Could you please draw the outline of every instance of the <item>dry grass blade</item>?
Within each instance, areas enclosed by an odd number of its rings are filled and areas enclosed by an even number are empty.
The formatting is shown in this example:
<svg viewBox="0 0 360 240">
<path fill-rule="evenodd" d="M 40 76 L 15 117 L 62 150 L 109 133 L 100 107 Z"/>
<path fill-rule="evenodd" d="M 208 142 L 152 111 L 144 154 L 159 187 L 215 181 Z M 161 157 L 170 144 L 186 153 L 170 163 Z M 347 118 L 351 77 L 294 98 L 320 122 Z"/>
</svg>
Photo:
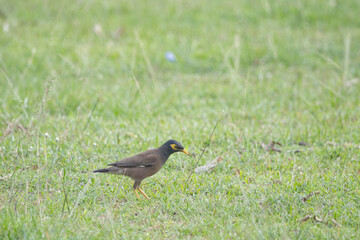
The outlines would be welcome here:
<svg viewBox="0 0 360 240">
<path fill-rule="evenodd" d="M 84 132 L 88 126 L 94 111 L 101 97 L 100 95 L 99 95 L 96 100 L 91 111 L 89 115 L 86 123 L 83 129 Z"/>
<path fill-rule="evenodd" d="M 316 216 L 314 216 L 313 219 L 317 222 L 323 222 L 323 220 Z"/>
<path fill-rule="evenodd" d="M 339 227 L 342 225 L 340 224 L 334 219 L 332 219 L 331 222 L 335 225 Z"/>
</svg>

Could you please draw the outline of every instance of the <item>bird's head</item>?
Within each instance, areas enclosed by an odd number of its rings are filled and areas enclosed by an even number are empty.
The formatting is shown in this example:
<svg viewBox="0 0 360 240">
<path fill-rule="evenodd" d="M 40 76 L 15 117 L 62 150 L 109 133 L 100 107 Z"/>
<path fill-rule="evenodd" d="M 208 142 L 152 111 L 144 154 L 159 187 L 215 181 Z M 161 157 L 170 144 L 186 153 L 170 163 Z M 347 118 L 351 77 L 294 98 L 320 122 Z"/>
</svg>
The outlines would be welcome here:
<svg viewBox="0 0 360 240">
<path fill-rule="evenodd" d="M 166 148 L 167 151 L 171 154 L 177 152 L 182 152 L 186 154 L 187 155 L 189 155 L 185 148 L 177 141 L 173 140 L 169 140 L 165 143 L 164 143 L 162 147 Z"/>
</svg>

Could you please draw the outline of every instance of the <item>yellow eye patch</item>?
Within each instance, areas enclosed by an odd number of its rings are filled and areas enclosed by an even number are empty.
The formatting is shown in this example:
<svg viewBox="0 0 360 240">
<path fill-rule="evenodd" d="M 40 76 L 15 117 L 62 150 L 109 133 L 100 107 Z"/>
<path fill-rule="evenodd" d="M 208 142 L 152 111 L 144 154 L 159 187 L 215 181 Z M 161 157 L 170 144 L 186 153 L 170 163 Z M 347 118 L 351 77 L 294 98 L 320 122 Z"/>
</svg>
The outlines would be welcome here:
<svg viewBox="0 0 360 240">
<path fill-rule="evenodd" d="M 177 150 L 178 149 L 176 144 L 170 144 L 171 147 L 175 150 Z"/>
</svg>

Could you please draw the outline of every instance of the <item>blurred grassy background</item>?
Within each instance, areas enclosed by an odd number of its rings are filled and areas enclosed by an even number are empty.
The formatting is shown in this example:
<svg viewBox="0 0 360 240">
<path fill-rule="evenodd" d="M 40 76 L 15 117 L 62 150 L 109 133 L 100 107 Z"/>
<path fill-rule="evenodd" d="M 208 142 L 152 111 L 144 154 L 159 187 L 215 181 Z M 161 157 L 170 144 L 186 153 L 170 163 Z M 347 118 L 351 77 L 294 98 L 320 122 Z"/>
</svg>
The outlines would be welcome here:
<svg viewBox="0 0 360 240">
<path fill-rule="evenodd" d="M 184 238 L 340 238 L 356 238 L 359 232 L 359 115 L 360 23 L 357 16 L 360 9 L 360 1 L 280 1 L 112 1 L 6 1 L 0 0 L 0 103 L 1 155 L 0 170 L 0 236 L 5 239 L 24 238 Z M 173 156 L 161 172 L 143 183 L 150 200 L 137 200 L 131 190 L 131 180 L 122 177 L 93 175 L 86 173 L 129 155 L 157 146 L 171 138 L 178 140 L 190 149 L 193 157 Z M 210 174 L 192 175 L 190 183 L 185 182 L 196 166 L 200 154 L 206 143 L 210 144 L 199 164 L 203 164 L 219 155 L 224 157 L 221 165 Z M 273 141 L 281 142 L 281 153 L 263 150 L 260 146 Z M 164 54 L 168 51 L 173 52 L 178 60 L 173 63 L 167 61 Z M 321 191 L 304 203 L 301 199 L 314 191 Z M 301 221 L 306 215 L 317 216 L 322 222 L 314 220 Z M 219 125 L 208 143 L 211 131 L 219 118 Z M 297 146 L 298 141 L 305 141 L 309 146 Z"/>
</svg>

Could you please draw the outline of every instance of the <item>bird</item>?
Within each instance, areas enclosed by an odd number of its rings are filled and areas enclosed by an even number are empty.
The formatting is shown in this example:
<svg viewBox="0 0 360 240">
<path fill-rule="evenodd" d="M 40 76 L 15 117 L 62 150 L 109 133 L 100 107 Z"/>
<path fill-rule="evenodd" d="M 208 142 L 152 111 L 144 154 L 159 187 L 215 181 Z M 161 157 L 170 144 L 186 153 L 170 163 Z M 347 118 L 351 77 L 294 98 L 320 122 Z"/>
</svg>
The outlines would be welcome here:
<svg viewBox="0 0 360 240">
<path fill-rule="evenodd" d="M 145 198 L 150 199 L 140 187 L 141 182 L 146 178 L 151 176 L 157 173 L 164 165 L 172 153 L 181 152 L 189 156 L 189 154 L 187 151 L 178 141 L 174 140 L 168 140 L 158 148 L 152 149 L 146 151 L 133 156 L 128 157 L 113 163 L 107 165 L 110 167 L 93 171 L 93 173 L 104 173 L 109 174 L 122 175 L 127 176 L 134 180 L 133 189 L 136 194 L 137 198 L 139 198 L 137 191 L 139 191 Z"/>
</svg>

